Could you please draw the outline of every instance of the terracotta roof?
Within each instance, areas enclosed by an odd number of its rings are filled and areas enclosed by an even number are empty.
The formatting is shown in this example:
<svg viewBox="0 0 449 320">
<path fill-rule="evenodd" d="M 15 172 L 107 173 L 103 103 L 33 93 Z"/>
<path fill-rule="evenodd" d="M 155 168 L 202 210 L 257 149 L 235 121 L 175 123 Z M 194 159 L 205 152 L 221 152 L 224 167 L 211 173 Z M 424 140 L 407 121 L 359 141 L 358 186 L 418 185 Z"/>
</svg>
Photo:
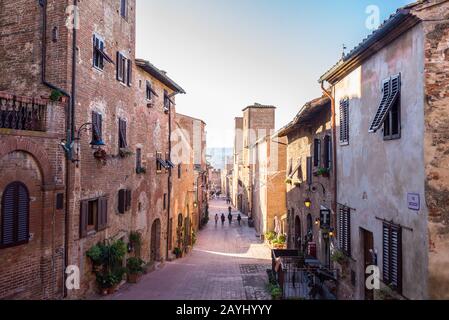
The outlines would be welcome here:
<svg viewBox="0 0 449 320">
<path fill-rule="evenodd" d="M 135 62 L 137 66 L 141 68 L 160 81 L 168 87 L 174 91 L 178 93 L 184 94 L 186 93 L 182 87 L 181 87 L 170 78 L 167 75 L 165 71 L 159 69 L 149 62 L 149 61 L 141 59 L 136 59 Z"/>
<path fill-rule="evenodd" d="M 177 116 L 187 118 L 194 120 L 199 121 L 206 125 L 208 125 L 204 122 L 206 121 L 201 120 L 201 119 L 190 116 L 183 114 L 177 112 L 175 115 L 175 117 Z"/>
<path fill-rule="evenodd" d="M 365 38 L 355 47 L 320 77 L 319 82 L 328 81 L 332 83 L 340 78 L 336 78 L 337 73 L 341 72 L 346 67 L 359 65 L 361 60 L 356 60 L 364 54 L 363 59 L 365 59 L 385 46 L 379 45 L 379 41 L 388 35 L 393 32 L 398 31 L 398 26 L 404 25 L 403 31 L 408 30 L 419 22 L 419 19 L 410 13 L 410 9 L 429 1 L 427 0 L 422 0 L 410 4 L 400 8 L 380 25 L 378 29 L 377 29 Z M 367 50 L 374 48 L 371 52 Z M 395 40 L 395 37 L 389 40 Z"/>
<path fill-rule="evenodd" d="M 316 112 L 320 111 L 322 107 L 328 105 L 330 108 L 330 99 L 326 96 L 322 96 L 306 103 L 300 110 L 293 120 L 288 124 L 279 130 L 276 134 L 280 137 L 283 137 L 292 131 L 299 127 L 299 125 L 303 124 L 311 120 L 315 116 Z"/>
</svg>

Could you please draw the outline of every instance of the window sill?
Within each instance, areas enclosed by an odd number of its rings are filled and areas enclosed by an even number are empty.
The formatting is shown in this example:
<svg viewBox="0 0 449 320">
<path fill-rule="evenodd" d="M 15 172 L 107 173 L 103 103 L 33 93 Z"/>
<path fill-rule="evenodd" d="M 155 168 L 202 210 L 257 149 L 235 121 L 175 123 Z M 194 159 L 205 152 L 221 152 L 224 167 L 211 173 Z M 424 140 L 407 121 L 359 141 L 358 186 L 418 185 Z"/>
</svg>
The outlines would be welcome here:
<svg viewBox="0 0 449 320">
<path fill-rule="evenodd" d="M 105 72 L 103 71 L 105 70 L 95 66 L 92 66 L 92 69 L 101 73 Z"/>
<path fill-rule="evenodd" d="M 349 146 L 349 142 L 340 142 L 340 146 Z"/>
</svg>

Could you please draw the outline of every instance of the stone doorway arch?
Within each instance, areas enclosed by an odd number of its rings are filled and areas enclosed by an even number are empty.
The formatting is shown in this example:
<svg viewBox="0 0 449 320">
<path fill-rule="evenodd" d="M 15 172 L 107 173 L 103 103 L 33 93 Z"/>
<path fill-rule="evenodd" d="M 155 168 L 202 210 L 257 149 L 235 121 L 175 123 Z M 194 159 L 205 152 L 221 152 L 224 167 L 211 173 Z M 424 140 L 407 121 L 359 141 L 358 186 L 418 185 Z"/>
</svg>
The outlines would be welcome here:
<svg viewBox="0 0 449 320">
<path fill-rule="evenodd" d="M 161 224 L 160 219 L 157 219 L 153 222 L 151 230 L 151 235 L 150 258 L 151 262 L 158 261 L 160 260 L 161 256 L 160 251 L 161 253 Z"/>
</svg>

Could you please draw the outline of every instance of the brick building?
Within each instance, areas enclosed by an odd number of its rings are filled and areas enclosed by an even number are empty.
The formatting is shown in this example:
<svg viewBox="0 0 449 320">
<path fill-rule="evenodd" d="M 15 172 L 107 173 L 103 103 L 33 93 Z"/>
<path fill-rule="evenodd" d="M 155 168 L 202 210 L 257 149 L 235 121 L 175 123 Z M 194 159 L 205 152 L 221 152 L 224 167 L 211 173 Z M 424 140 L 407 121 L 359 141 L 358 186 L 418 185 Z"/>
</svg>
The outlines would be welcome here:
<svg viewBox="0 0 449 320">
<path fill-rule="evenodd" d="M 286 137 L 288 141 L 286 161 L 287 168 L 284 183 L 287 187 L 288 231 L 288 244 L 289 248 L 305 250 L 308 254 L 317 258 L 323 266 L 330 266 L 330 249 L 332 240 L 329 236 L 329 231 L 335 228 L 335 215 L 333 210 L 334 202 L 334 179 L 332 173 L 332 151 L 331 112 L 330 100 L 325 96 L 306 103 L 293 120 L 279 132 L 279 136 Z"/>
<path fill-rule="evenodd" d="M 198 232 L 207 204 L 207 191 L 206 187 L 207 181 L 207 171 L 205 165 L 205 153 L 206 147 L 205 140 L 205 125 L 204 121 L 181 114 L 177 113 L 175 117 L 175 126 L 172 139 L 173 143 L 172 156 L 173 162 L 176 166 L 175 172 L 177 172 L 173 179 L 173 193 L 172 202 L 174 222 L 172 226 L 172 239 L 174 246 L 187 253 L 190 251 L 194 243 L 193 234 Z"/>
<path fill-rule="evenodd" d="M 66 113 L 70 101 L 66 97 L 62 98 L 56 95 L 49 99 L 56 87 L 69 89 L 67 71 L 70 66 L 68 46 L 70 36 L 64 27 L 59 30 L 57 42 L 44 37 L 43 21 L 45 20 L 44 9 L 37 1 L 1 1 L 0 6 L 0 24 L 2 28 L 2 35 L 0 39 L 0 68 L 3 74 L 0 80 L 0 197 L 1 201 L 0 240 L 0 298 L 21 299 L 33 298 L 48 299 L 62 296 L 65 243 L 64 239 L 65 219 L 65 205 L 64 196 L 66 183 L 64 153 L 59 143 L 66 138 Z M 51 5 L 47 10 L 54 26 L 63 26 L 65 17 L 56 13 L 65 11 L 66 5 L 63 1 L 49 1 Z M 46 66 L 42 61 L 54 61 Z M 52 30 L 49 28 L 45 34 L 50 35 Z"/>
<path fill-rule="evenodd" d="M 208 173 L 209 179 L 209 189 L 211 193 L 222 193 L 222 180 L 221 182 L 222 176 L 222 170 L 220 169 L 210 168 Z"/>
<path fill-rule="evenodd" d="M 275 231 L 281 234 L 287 234 L 286 184 L 285 186 L 286 166 L 286 145 L 287 139 L 284 137 L 279 137 L 276 132 L 275 134 L 264 137 L 258 140 L 255 144 L 250 147 L 254 163 L 252 175 L 252 215 L 257 234 L 263 235 L 270 231 Z"/>
<path fill-rule="evenodd" d="M 347 263 L 343 263 L 343 270 L 347 275 L 349 292 L 343 298 L 369 299 L 382 298 L 386 295 L 401 299 L 447 299 L 449 291 L 449 271 L 448 192 L 449 186 L 447 120 L 449 116 L 448 79 L 445 71 L 449 66 L 448 52 L 449 32 L 447 21 L 449 9 L 448 1 L 419 1 L 398 10 L 377 30 L 321 77 L 320 82 L 331 84 L 328 94 L 332 99 L 335 107 L 336 162 L 337 178 L 338 225 L 337 232 L 339 250 L 345 254 Z M 379 266 L 383 290 L 370 290 L 365 286 L 366 268 L 369 264 Z"/>
<path fill-rule="evenodd" d="M 254 163 L 250 148 L 257 140 L 273 133 L 275 125 L 275 107 L 256 103 L 253 105 L 249 106 L 242 110 L 243 114 L 243 118 L 236 118 L 236 126 L 234 151 L 235 149 L 233 189 L 234 187 L 234 203 L 241 212 L 247 215 L 251 216 L 252 202 L 251 196 L 252 192 L 252 175 Z"/>
<path fill-rule="evenodd" d="M 4 1 L 0 4 L 2 32 L 0 67 L 9 73 L 0 79 L 0 193 L 2 200 L 2 238 L 0 246 L 0 298 L 35 298 L 40 299 L 81 298 L 98 290 L 91 264 L 85 252 L 99 241 L 122 240 L 128 244 L 131 231 L 140 231 L 143 240 L 139 255 L 146 261 L 152 263 L 169 257 L 170 237 L 167 232 L 170 221 L 172 165 L 170 158 L 170 137 L 175 115 L 175 95 L 184 91 L 163 72 L 144 60 L 135 60 L 135 1 L 99 1 L 79 2 L 75 8 L 72 1 Z M 70 265 L 79 266 L 81 290 L 66 291 L 63 282 L 65 268 Z M 67 7 L 75 20 L 67 19 Z M 65 22 L 74 23 L 75 29 Z"/>
</svg>

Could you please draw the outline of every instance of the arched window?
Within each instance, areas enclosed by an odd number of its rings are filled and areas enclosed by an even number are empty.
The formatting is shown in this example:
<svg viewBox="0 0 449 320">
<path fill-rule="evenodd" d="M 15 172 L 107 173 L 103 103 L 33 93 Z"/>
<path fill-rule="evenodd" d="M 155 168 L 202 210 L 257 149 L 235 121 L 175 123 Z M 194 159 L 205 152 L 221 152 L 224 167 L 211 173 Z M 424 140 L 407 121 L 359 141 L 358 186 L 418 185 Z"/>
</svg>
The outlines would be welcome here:
<svg viewBox="0 0 449 320">
<path fill-rule="evenodd" d="M 1 222 L 0 247 L 8 247 L 15 246 L 27 243 L 29 239 L 29 202 L 30 202 L 28 189 L 22 182 L 13 182 L 6 187 L 2 196 L 1 213 Z"/>
</svg>

